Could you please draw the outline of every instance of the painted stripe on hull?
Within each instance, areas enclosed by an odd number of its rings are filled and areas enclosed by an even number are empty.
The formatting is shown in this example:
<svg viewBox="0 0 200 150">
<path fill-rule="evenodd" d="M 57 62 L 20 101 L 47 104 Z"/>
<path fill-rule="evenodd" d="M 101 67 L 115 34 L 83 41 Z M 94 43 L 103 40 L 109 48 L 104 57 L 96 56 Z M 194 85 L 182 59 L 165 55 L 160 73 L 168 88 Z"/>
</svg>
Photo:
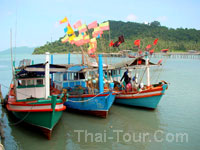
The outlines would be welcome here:
<svg viewBox="0 0 200 150">
<path fill-rule="evenodd" d="M 137 98 L 133 99 L 135 98 L 129 99 L 116 99 L 115 102 L 121 104 L 129 105 L 133 106 L 137 106 L 151 108 L 155 109 L 160 101 L 162 96 L 163 95 L 159 95 L 159 96 L 148 97 L 142 98 Z"/>
<path fill-rule="evenodd" d="M 142 93 L 133 94 L 125 93 L 127 94 L 122 93 L 122 94 L 116 96 L 117 99 L 125 99 L 138 98 L 142 98 L 154 96 L 162 95 L 161 91 L 154 91 L 156 92 Z"/>
<path fill-rule="evenodd" d="M 52 110 L 51 105 L 39 106 L 32 105 L 30 106 L 25 105 L 27 106 L 13 105 L 7 104 L 7 109 L 11 111 L 18 111 L 25 112 L 36 111 L 40 112 L 41 111 L 53 111 L 53 108 Z M 58 104 L 60 105 L 56 105 L 55 110 L 56 111 L 61 111 L 65 109 L 65 105 L 64 107 L 63 104 Z"/>
</svg>

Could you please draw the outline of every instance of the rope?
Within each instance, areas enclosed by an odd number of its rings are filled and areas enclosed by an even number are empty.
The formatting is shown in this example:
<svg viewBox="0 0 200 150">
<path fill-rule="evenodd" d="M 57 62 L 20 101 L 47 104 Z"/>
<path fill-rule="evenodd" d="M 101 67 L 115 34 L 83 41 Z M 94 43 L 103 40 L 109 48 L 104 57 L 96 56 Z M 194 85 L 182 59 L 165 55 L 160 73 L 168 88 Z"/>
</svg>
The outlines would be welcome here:
<svg viewBox="0 0 200 150">
<path fill-rule="evenodd" d="M 75 101 L 68 99 L 69 102 L 78 103 L 82 103 L 87 102 L 92 100 L 99 95 L 103 94 L 105 92 L 101 92 L 103 93 L 100 93 L 89 99 L 80 101 Z M 107 97 L 106 95 L 106 100 L 108 97 L 109 95 L 110 97 L 110 93 Z M 112 94 L 112 93 L 111 92 L 111 94 Z"/>
<path fill-rule="evenodd" d="M 13 123 L 10 123 L 8 124 L 12 126 L 20 124 L 22 122 L 29 116 L 30 112 L 31 111 L 27 112 L 28 113 L 24 116 L 25 117 L 17 122 Z M 33 105 L 31 108 L 32 111 L 33 107 Z"/>
<path fill-rule="evenodd" d="M 17 125 L 24 121 L 28 116 L 30 113 L 31 112 L 27 112 L 27 113 L 22 119 L 17 122 L 13 123 L 9 123 L 9 125 L 14 126 L 12 125 Z M 4 87 L 10 89 L 10 87 L 8 87 L 3 84 L 0 84 Z M 30 96 L 25 94 L 24 94 L 20 92 L 17 92 L 25 96 Z M 34 103 L 31 108 L 31 111 L 35 105 Z"/>
<path fill-rule="evenodd" d="M 25 96 L 31 97 L 33 95 L 28 95 L 20 92 L 16 92 Z M 10 87 L 7 86 L 1 83 L 2 86 L 10 90 Z"/>
</svg>

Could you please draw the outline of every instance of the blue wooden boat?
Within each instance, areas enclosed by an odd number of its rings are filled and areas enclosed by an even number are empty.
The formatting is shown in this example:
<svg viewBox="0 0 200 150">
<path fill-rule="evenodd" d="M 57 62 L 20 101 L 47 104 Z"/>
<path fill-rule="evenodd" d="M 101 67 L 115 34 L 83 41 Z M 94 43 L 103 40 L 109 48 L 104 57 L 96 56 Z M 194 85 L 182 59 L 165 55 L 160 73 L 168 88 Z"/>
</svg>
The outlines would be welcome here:
<svg viewBox="0 0 200 150">
<path fill-rule="evenodd" d="M 82 65 L 70 65 L 72 66 L 67 69 L 67 72 L 63 73 L 58 73 L 54 74 L 54 86 L 59 89 L 67 92 L 68 95 L 67 100 L 64 104 L 70 109 L 78 111 L 80 111 L 102 117 L 106 117 L 110 108 L 112 105 L 115 99 L 115 92 L 113 92 L 114 83 L 103 83 L 103 67 L 101 59 L 101 54 L 99 58 L 99 63 L 98 67 L 93 67 Z"/>
</svg>

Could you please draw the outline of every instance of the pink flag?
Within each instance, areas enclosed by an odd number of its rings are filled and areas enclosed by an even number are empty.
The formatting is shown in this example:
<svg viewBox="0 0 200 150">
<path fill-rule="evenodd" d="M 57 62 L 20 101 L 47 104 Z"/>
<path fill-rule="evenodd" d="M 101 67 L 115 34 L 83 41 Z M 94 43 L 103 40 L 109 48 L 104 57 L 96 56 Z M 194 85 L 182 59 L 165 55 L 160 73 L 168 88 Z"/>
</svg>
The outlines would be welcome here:
<svg viewBox="0 0 200 150">
<path fill-rule="evenodd" d="M 88 54 L 91 54 L 95 52 L 95 48 L 92 48 L 88 50 Z"/>
<path fill-rule="evenodd" d="M 103 31 L 110 30 L 109 26 L 105 26 L 103 27 L 99 28 Z"/>
<path fill-rule="evenodd" d="M 88 29 L 91 29 L 97 27 L 97 21 L 95 21 L 93 22 L 88 25 Z"/>
<path fill-rule="evenodd" d="M 150 50 L 149 51 L 150 55 L 152 55 L 154 53 L 154 49 Z"/>
<path fill-rule="evenodd" d="M 162 63 L 162 59 L 160 59 L 157 64 L 160 65 Z"/>
<path fill-rule="evenodd" d="M 76 22 L 73 26 L 75 29 L 80 28 L 78 27 L 82 26 L 82 24 L 80 20 Z"/>
</svg>

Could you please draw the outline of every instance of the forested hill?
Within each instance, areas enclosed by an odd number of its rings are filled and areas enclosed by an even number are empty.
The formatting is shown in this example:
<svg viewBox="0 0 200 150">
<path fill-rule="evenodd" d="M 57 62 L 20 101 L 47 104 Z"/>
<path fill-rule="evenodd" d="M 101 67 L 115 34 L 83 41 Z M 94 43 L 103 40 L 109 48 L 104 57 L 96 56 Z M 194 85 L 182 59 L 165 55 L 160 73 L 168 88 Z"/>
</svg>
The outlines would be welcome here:
<svg viewBox="0 0 200 150">
<path fill-rule="evenodd" d="M 179 51 L 196 50 L 200 50 L 200 30 L 183 28 L 179 28 L 175 29 L 166 27 L 165 26 L 161 26 L 159 22 L 157 21 L 148 24 L 144 24 L 132 22 L 113 21 L 109 21 L 110 25 L 110 31 L 105 31 L 103 35 L 104 36 L 99 39 L 98 40 L 98 44 L 97 51 L 100 52 L 117 52 L 120 50 L 136 50 L 136 49 L 133 44 L 134 40 L 139 39 L 141 40 L 141 45 L 144 49 L 144 47 L 149 44 L 152 44 L 155 38 L 159 39 L 158 43 L 155 49 L 155 51 L 161 51 L 159 50 L 169 48 L 171 52 L 172 51 Z M 60 39 L 52 43 L 48 42 L 43 46 L 34 49 L 34 54 L 40 54 L 46 52 L 44 51 L 48 51 L 52 53 L 66 53 L 70 51 L 71 52 L 78 52 L 80 51 L 80 47 L 75 46 L 68 43 L 61 43 L 61 37 Z M 124 35 L 125 43 L 123 43 L 118 47 L 120 48 L 109 48 L 109 44 L 110 40 L 116 41 L 120 35 Z M 82 49 L 87 49 L 88 45 L 84 45 Z M 89 31 L 90 36 L 93 29 Z"/>
</svg>

